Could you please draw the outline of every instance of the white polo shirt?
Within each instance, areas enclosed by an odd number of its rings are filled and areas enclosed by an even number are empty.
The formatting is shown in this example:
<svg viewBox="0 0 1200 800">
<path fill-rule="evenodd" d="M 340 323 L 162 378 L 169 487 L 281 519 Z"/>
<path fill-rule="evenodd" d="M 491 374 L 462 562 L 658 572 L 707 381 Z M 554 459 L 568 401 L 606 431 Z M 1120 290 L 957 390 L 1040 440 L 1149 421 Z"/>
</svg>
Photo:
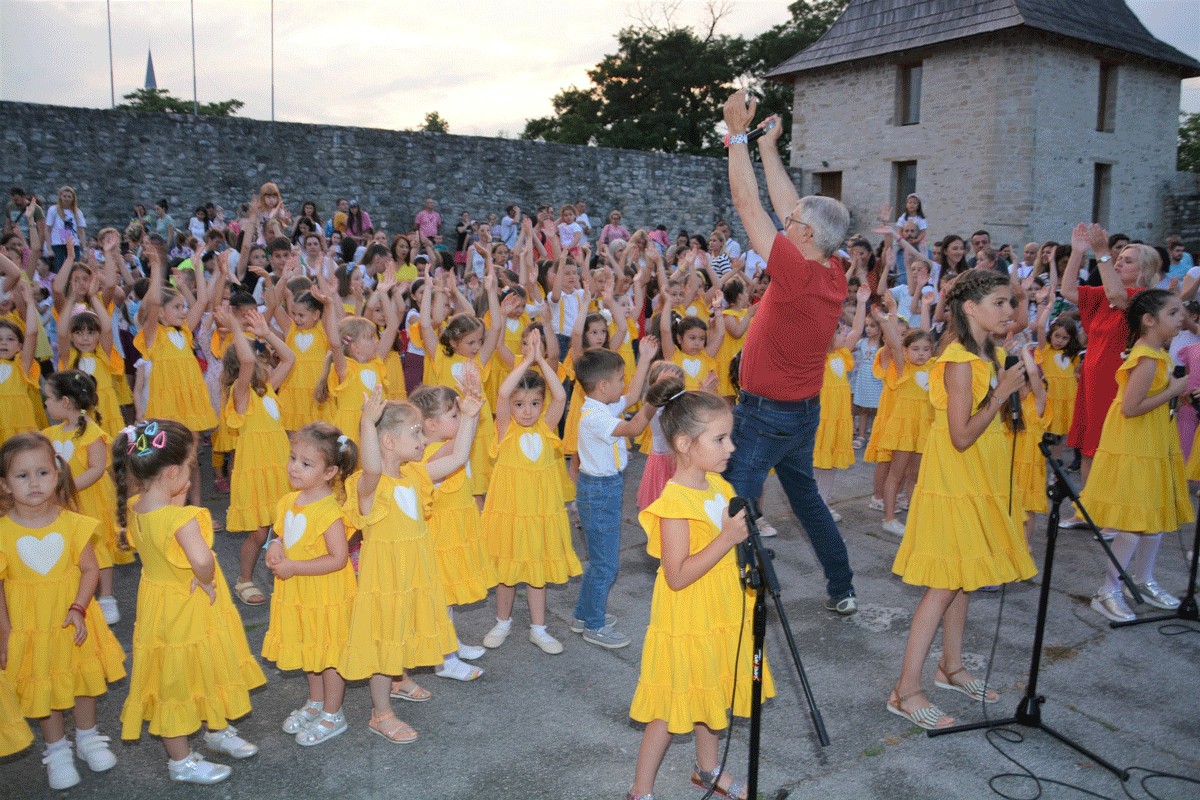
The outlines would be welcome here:
<svg viewBox="0 0 1200 800">
<path fill-rule="evenodd" d="M 552 326 L 555 334 L 570 335 L 576 322 L 584 294 L 582 287 L 574 292 L 562 292 L 557 303 L 550 300 Z"/>
<path fill-rule="evenodd" d="M 581 409 L 578 440 L 578 452 L 581 473 L 594 477 L 605 477 L 617 475 L 626 468 L 628 457 L 626 437 L 613 437 L 613 431 L 623 420 L 622 415 L 627 405 L 627 399 L 623 397 L 615 403 L 607 404 L 590 397 L 586 397 Z"/>
</svg>

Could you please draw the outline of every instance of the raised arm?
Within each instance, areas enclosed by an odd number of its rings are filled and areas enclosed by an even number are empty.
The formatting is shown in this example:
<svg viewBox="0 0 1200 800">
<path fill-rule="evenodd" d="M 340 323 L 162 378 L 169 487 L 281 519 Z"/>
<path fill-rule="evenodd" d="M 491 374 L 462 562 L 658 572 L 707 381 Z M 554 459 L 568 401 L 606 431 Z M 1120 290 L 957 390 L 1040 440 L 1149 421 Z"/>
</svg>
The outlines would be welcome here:
<svg viewBox="0 0 1200 800">
<path fill-rule="evenodd" d="M 359 500 L 359 512 L 364 515 L 369 514 L 373 507 L 374 497 L 383 469 L 381 452 L 376 424 L 383 414 L 386 402 L 382 394 L 382 387 L 377 385 L 370 396 L 364 401 L 360 427 L 359 464 L 361 471 L 358 484 Z"/>
<path fill-rule="evenodd" d="M 627 405 L 631 405 L 641 397 L 645 388 L 648 373 L 657 353 L 658 347 L 658 340 L 652 335 L 648 335 L 642 338 L 639 356 L 635 370 L 626 391 Z M 638 431 L 631 435 L 637 435 Z"/>
<path fill-rule="evenodd" d="M 774 209 L 781 217 L 791 212 L 796 206 L 800 199 L 785 168 L 778 150 L 778 143 L 782 134 L 782 119 L 777 115 L 773 115 L 764 120 L 764 125 L 773 121 L 775 126 L 759 140 L 758 145 L 761 161 L 766 179 L 769 198 Z M 766 252 L 759 250 L 765 258 Z"/>
<path fill-rule="evenodd" d="M 484 402 L 479 372 L 472 364 L 468 364 L 459 382 L 459 386 L 462 396 L 457 400 L 460 417 L 459 429 L 451 445 L 449 454 L 427 464 L 427 469 L 430 479 L 436 483 L 443 480 L 466 463 L 469 459 L 479 420 L 479 416 Z"/>
<path fill-rule="evenodd" d="M 208 310 L 209 297 L 213 294 L 220 294 L 217 283 L 221 278 L 220 270 L 215 270 L 211 278 L 207 277 L 201 260 L 195 262 L 194 272 L 196 280 L 196 295 L 193 302 L 189 304 L 186 319 L 187 326 L 194 332 L 198 331 L 204 315 Z"/>
<path fill-rule="evenodd" d="M 21 351 L 21 361 L 24 373 L 28 376 L 34 363 L 37 345 L 39 328 L 39 315 L 36 298 L 31 286 L 21 284 L 20 288 L 24 292 L 25 300 L 24 338 Z"/>
<path fill-rule="evenodd" d="M 1079 300 L 1078 283 L 1079 275 L 1083 259 L 1088 247 L 1088 225 L 1081 222 L 1075 226 L 1072 232 L 1072 250 L 1062 276 L 1061 291 L 1063 298 L 1074 304 L 1078 305 Z"/>
<path fill-rule="evenodd" d="M 432 320 L 433 297 L 437 290 L 428 265 L 424 268 L 425 288 L 421 298 L 418 320 L 418 325 L 427 358 L 433 361 L 437 361 L 439 347 L 438 338 Z"/>
<path fill-rule="evenodd" d="M 710 313 L 707 323 L 707 334 L 705 346 L 705 352 L 711 357 L 715 359 L 720 351 L 725 335 L 725 327 L 721 322 L 721 314 L 717 313 Z"/>
<path fill-rule="evenodd" d="M 495 351 L 504 329 L 504 317 L 501 311 L 498 296 L 498 280 L 495 267 L 489 262 L 489 269 L 484 278 L 484 283 L 488 304 L 488 315 L 490 319 L 490 324 L 485 331 L 483 342 L 478 357 L 480 364 L 487 364 Z"/>
<path fill-rule="evenodd" d="M 245 414 L 248 408 L 253 376 L 256 366 L 256 357 L 241 327 L 239 320 L 225 308 L 215 313 L 215 321 L 221 326 L 230 330 L 239 366 L 238 376 L 230 388 L 230 394 L 234 402 L 235 411 L 239 414 Z"/>
<path fill-rule="evenodd" d="M 270 326 L 264 316 L 255 310 L 250 319 L 251 330 L 272 349 L 278 360 L 268 377 L 268 381 L 274 391 L 278 391 L 294 366 L 296 359 L 295 354 Z"/>
<path fill-rule="evenodd" d="M 165 266 L 162 250 L 159 246 L 152 242 L 147 249 L 151 269 L 148 288 L 143 300 L 141 310 L 144 316 L 142 322 L 142 332 L 147 349 L 152 348 L 156 337 L 160 319 L 163 295 L 163 287 L 165 279 Z"/>
<path fill-rule="evenodd" d="M 66 245 L 67 251 L 67 258 L 56 275 L 52 283 L 52 291 L 55 308 L 60 311 L 65 303 L 71 275 L 75 267 L 76 253 L 71 237 L 67 237 Z"/>
<path fill-rule="evenodd" d="M 590 306 L 593 298 L 589 290 L 585 288 L 581 306 L 581 312 L 577 314 L 570 336 L 570 348 L 569 352 L 572 360 L 577 362 L 582 356 L 584 351 L 583 340 L 586 324 L 586 315 L 582 309 Z"/>
<path fill-rule="evenodd" d="M 866 306 L 871 294 L 868 286 L 860 285 L 856 294 L 856 310 L 851 326 L 845 333 L 837 336 L 835 348 L 852 349 L 861 337 L 865 326 Z"/>
<path fill-rule="evenodd" d="M 675 354 L 676 348 L 673 338 L 672 325 L 672 310 L 665 301 L 658 312 L 659 316 L 659 327 L 658 336 L 664 360 L 671 360 Z"/>
<path fill-rule="evenodd" d="M 1112 307 L 1118 309 L 1126 309 L 1129 304 L 1129 296 L 1116 272 L 1108 246 L 1108 232 L 1098 224 L 1094 223 L 1088 226 L 1087 233 L 1088 243 L 1097 258 L 1097 269 L 1099 270 L 1106 298 Z"/>
</svg>

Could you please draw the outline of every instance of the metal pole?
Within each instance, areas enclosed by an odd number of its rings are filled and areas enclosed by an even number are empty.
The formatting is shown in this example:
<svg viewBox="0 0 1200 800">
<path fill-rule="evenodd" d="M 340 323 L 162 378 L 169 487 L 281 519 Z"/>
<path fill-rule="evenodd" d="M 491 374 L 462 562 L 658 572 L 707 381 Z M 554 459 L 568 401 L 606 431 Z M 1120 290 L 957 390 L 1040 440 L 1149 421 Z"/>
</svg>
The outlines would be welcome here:
<svg viewBox="0 0 1200 800">
<path fill-rule="evenodd" d="M 111 0 L 106 0 L 106 8 L 108 39 L 108 47 L 110 67 L 110 97 L 111 107 L 115 109 L 115 83 L 113 61 L 112 30 L 111 23 Z"/>
<path fill-rule="evenodd" d="M 191 39 L 192 55 L 193 77 L 193 114 L 198 116 L 198 110 L 196 65 L 195 28 L 194 17 L 194 0 L 190 0 L 191 24 Z"/>
<path fill-rule="evenodd" d="M 270 42 L 271 76 L 271 122 L 275 121 L 275 48 L 274 25 L 274 15 L 275 1 L 271 0 L 270 7 Z"/>
</svg>

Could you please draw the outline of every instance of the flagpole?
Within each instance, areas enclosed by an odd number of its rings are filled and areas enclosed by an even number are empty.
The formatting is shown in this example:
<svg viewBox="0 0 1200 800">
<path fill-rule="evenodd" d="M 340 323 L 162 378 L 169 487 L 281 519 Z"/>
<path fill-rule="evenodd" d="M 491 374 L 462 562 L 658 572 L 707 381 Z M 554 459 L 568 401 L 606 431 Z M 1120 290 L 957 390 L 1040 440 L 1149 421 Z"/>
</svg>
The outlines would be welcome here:
<svg viewBox="0 0 1200 800">
<path fill-rule="evenodd" d="M 190 0 L 191 20 L 191 39 L 192 55 L 193 77 L 193 114 L 198 116 L 198 99 L 197 88 L 196 65 L 195 31 L 194 12 L 194 0 Z"/>
<path fill-rule="evenodd" d="M 111 0 L 106 0 L 106 8 L 108 39 L 108 46 L 110 73 L 110 97 L 111 107 L 115 109 L 115 84 L 113 60 L 112 30 L 111 21 Z"/>
<path fill-rule="evenodd" d="M 270 7 L 270 30 L 271 90 L 271 121 L 275 122 L 275 53 L 274 20 L 275 1 L 271 0 Z"/>
</svg>

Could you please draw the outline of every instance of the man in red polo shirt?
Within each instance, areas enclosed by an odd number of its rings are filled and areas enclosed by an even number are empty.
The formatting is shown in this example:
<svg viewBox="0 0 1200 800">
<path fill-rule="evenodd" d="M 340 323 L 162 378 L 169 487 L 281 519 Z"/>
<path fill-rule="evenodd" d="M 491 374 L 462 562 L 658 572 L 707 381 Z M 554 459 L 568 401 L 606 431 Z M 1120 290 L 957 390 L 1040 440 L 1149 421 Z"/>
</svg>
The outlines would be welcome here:
<svg viewBox="0 0 1200 800">
<path fill-rule="evenodd" d="M 766 259 L 770 283 L 744 340 L 740 376 L 741 393 L 734 414 L 733 439 L 736 449 L 724 474 L 741 497 L 759 498 L 768 472 L 774 468 L 796 516 L 804 528 L 826 575 L 828 597 L 825 608 L 847 616 L 858 611 L 845 544 L 827 506 L 817 491 L 811 460 L 820 413 L 819 400 L 825 361 L 848 290 L 844 271 L 830 258 L 846 237 L 850 216 L 840 201 L 818 196 L 798 197 L 777 150 L 782 124 L 776 116 L 774 126 L 758 142 L 771 204 L 784 221 L 781 234 L 762 204 L 746 138 L 752 124 L 757 102 L 746 103 L 745 91 L 738 91 L 725 103 L 724 116 L 730 134 L 728 164 L 733 203 L 748 234 L 750 246 Z"/>
</svg>

